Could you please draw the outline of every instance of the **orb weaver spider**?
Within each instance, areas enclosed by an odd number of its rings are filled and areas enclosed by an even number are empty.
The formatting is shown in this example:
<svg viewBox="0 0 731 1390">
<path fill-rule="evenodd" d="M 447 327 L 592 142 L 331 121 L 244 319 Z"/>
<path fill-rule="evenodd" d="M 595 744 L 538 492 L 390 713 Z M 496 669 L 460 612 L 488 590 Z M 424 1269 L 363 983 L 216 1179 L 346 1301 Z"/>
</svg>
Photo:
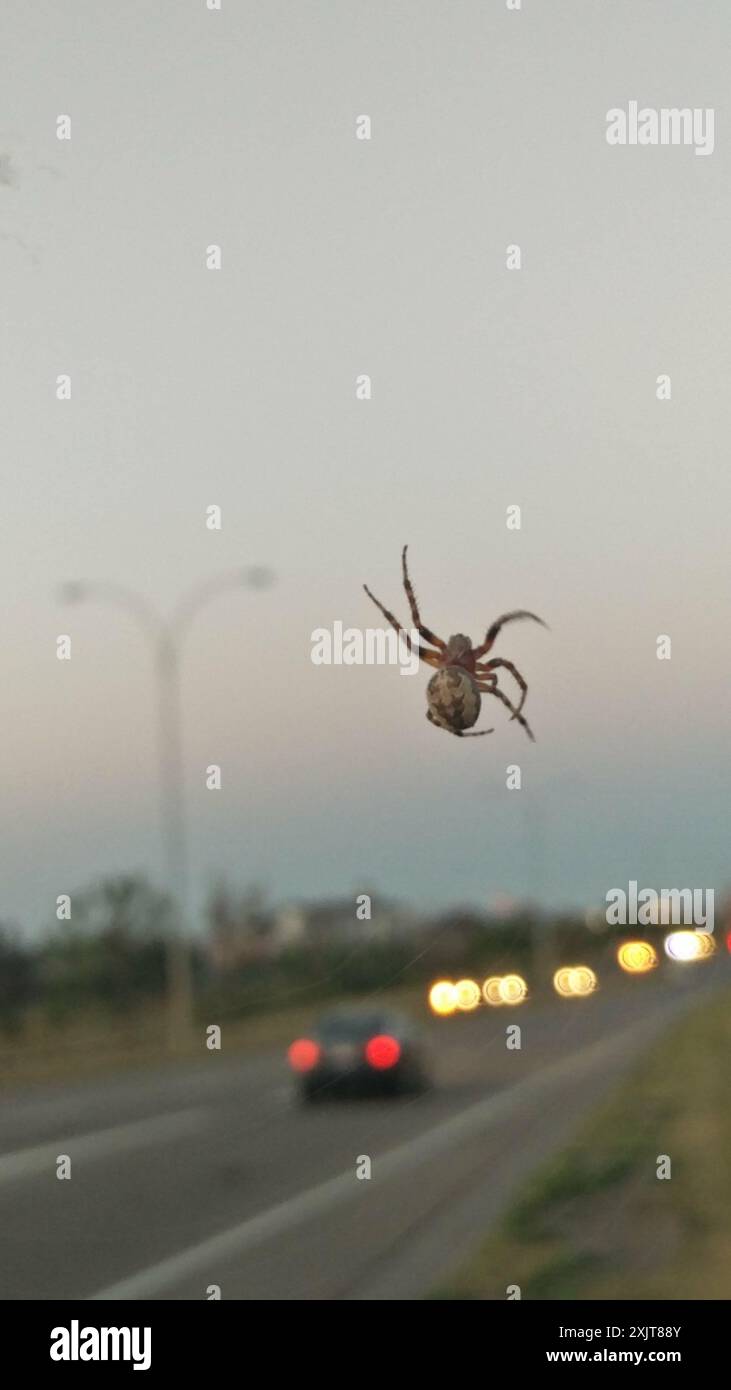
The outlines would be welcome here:
<svg viewBox="0 0 731 1390">
<path fill-rule="evenodd" d="M 523 677 L 511 661 L 500 658 L 482 660 L 491 649 L 502 627 L 508 622 L 521 619 L 530 619 L 547 627 L 543 620 L 526 610 L 515 610 L 496 619 L 489 628 L 483 643 L 473 648 L 470 638 L 462 634 L 454 634 L 446 643 L 422 623 L 414 590 L 409 577 L 406 558 L 408 546 L 404 546 L 402 554 L 403 581 L 414 625 L 426 646 L 417 644 L 417 655 L 428 665 L 437 669 L 427 688 L 427 720 L 459 737 L 478 736 L 491 733 L 493 729 L 476 731 L 471 728 L 479 717 L 482 693 L 496 696 L 511 712 L 511 720 L 518 720 L 531 740 L 535 741 L 531 728 L 521 712 L 528 692 L 528 687 Z M 516 708 L 498 686 L 497 668 L 504 668 L 512 674 L 521 691 L 521 698 Z M 413 649 L 410 635 L 364 584 L 365 591 L 397 633 L 402 634 L 410 653 Z"/>
</svg>

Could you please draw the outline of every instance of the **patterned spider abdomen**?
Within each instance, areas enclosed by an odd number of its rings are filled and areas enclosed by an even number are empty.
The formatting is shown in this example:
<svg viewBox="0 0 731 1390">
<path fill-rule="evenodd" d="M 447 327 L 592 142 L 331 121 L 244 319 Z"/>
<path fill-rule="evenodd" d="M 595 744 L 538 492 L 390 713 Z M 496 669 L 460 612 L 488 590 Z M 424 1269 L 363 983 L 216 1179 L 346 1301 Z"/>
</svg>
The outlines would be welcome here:
<svg viewBox="0 0 731 1390">
<path fill-rule="evenodd" d="M 460 731 L 471 728 L 478 719 L 482 698 L 475 682 L 466 670 L 457 666 L 446 666 L 437 670 L 429 682 L 427 688 L 428 716 L 432 722 L 447 730 Z"/>
</svg>

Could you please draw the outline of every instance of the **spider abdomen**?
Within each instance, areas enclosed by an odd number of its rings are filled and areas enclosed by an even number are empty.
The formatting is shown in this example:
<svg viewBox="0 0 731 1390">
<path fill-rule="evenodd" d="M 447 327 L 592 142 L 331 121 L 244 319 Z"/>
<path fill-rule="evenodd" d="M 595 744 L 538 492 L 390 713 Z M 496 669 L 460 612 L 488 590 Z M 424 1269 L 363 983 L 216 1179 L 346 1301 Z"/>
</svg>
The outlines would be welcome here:
<svg viewBox="0 0 731 1390">
<path fill-rule="evenodd" d="M 427 685 L 427 698 L 430 720 L 443 728 L 459 731 L 471 728 L 478 720 L 481 704 L 481 696 L 475 681 L 468 672 L 461 667 L 449 665 L 437 670 Z"/>
</svg>

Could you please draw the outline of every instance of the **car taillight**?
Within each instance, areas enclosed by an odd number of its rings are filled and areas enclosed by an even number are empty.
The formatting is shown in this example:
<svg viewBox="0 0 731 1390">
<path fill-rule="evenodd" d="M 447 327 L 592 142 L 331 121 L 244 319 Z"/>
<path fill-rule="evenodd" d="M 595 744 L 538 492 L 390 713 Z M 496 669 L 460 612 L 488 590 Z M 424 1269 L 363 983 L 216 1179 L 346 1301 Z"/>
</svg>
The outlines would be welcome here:
<svg viewBox="0 0 731 1390">
<path fill-rule="evenodd" d="M 291 1067 L 298 1072 L 306 1072 L 315 1067 L 319 1059 L 321 1051 L 320 1047 L 315 1041 L 308 1039 L 299 1039 L 292 1043 L 288 1050 L 288 1057 Z"/>
<path fill-rule="evenodd" d="M 365 1049 L 366 1061 L 376 1070 L 385 1070 L 391 1068 L 398 1062 L 401 1055 L 401 1046 L 396 1039 L 388 1035 L 379 1035 L 369 1040 Z"/>
</svg>

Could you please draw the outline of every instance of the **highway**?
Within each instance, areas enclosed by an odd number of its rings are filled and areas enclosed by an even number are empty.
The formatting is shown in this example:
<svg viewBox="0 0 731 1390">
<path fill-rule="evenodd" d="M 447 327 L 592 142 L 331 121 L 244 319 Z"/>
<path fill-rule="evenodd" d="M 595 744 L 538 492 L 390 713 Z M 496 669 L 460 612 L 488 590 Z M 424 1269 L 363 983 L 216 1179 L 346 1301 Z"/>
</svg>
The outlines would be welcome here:
<svg viewBox="0 0 731 1390">
<path fill-rule="evenodd" d="M 564 1141 L 625 1070 L 679 1013 L 729 980 L 729 964 L 719 961 L 650 979 L 630 979 L 590 998 L 490 1010 L 430 1024 L 437 1085 L 426 1096 L 393 1100 L 333 1100 L 308 1109 L 295 1104 L 283 1053 L 226 1057 L 226 1052 L 204 1054 L 196 1065 L 134 1072 L 103 1082 L 1 1091 L 3 1120 L 0 1159 L 0 1296 L 4 1299 L 206 1299 L 215 1284 L 225 1300 L 420 1299 L 462 1259 L 502 1212 L 518 1184 Z M 507 1050 L 505 1029 L 511 1023 L 522 1024 L 522 1050 Z M 56 1177 L 58 1155 L 71 1158 L 71 1179 Z M 371 1179 L 355 1176 L 359 1157 L 371 1158 Z"/>
</svg>

